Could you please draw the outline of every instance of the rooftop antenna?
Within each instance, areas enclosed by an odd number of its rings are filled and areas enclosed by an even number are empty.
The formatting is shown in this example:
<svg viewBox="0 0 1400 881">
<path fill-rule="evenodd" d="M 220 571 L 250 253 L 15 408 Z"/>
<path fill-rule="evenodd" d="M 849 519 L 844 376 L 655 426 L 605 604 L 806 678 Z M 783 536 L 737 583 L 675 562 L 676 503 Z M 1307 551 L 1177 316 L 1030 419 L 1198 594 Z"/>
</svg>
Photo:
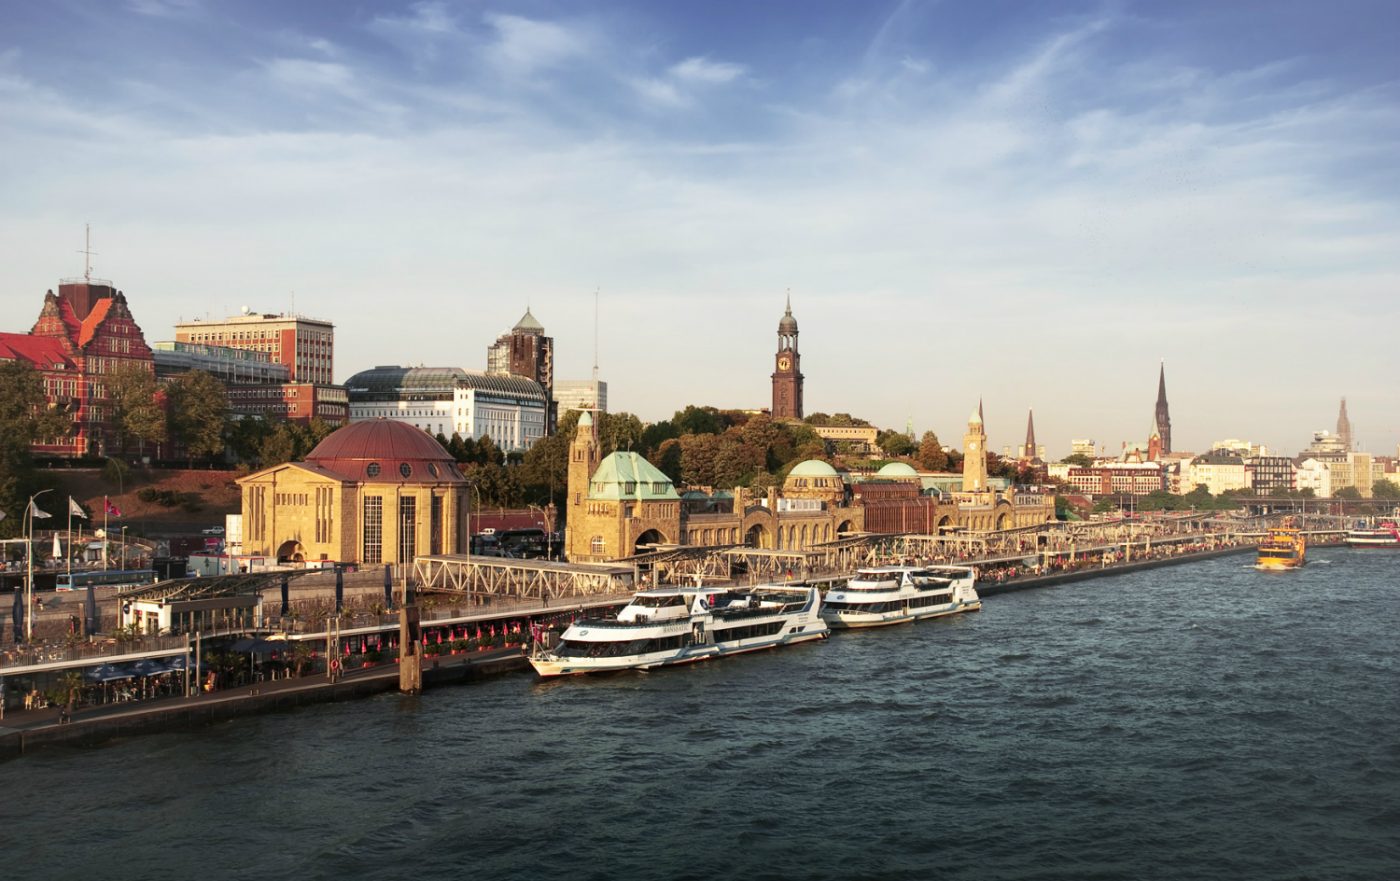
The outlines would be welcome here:
<svg viewBox="0 0 1400 881">
<path fill-rule="evenodd" d="M 595 285 L 595 316 L 594 339 L 594 353 L 592 377 L 595 382 L 598 380 L 599 373 L 598 360 L 598 353 L 599 301 L 599 287 Z"/>
<path fill-rule="evenodd" d="M 90 282 L 91 276 L 90 256 L 95 256 L 97 252 L 92 252 L 90 248 L 90 224 L 85 222 L 85 248 L 77 252 L 85 255 L 85 261 L 84 278 L 86 282 Z"/>
<path fill-rule="evenodd" d="M 293 289 L 290 293 L 290 315 L 294 317 L 296 313 L 295 312 L 295 292 Z"/>
</svg>

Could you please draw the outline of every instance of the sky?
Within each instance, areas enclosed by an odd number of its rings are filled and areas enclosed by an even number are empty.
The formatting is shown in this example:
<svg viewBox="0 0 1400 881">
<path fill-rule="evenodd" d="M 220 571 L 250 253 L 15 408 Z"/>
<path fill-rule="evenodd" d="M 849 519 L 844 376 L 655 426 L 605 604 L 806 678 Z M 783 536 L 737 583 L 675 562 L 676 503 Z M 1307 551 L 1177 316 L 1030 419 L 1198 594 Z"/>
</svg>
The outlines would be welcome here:
<svg viewBox="0 0 1400 881">
<path fill-rule="evenodd" d="M 768 406 L 778 323 L 788 292 L 799 324 L 807 410 L 853 414 L 957 443 L 980 397 L 993 450 L 1022 442 L 1028 408 L 1052 457 L 1085 436 L 1112 450 L 1149 434 L 1160 364 L 1164 362 L 1177 450 L 1240 437 L 1292 454 L 1334 422 L 1343 395 L 1363 448 L 1392 456 L 1400 439 L 1399 329 L 1400 259 L 1400 6 L 1392 2 L 773 2 L 451 2 L 168 0 L 0 2 L 0 330 L 27 331 L 58 278 L 83 275 L 84 224 L 92 226 L 92 272 L 123 289 L 149 341 L 172 339 L 176 320 L 289 309 L 336 323 L 336 379 L 382 363 L 485 368 L 485 348 L 529 308 L 556 340 L 556 378 L 587 379 L 594 361 L 594 302 L 599 303 L 598 362 L 612 408 L 657 421 L 690 403 L 740 408 Z"/>
</svg>

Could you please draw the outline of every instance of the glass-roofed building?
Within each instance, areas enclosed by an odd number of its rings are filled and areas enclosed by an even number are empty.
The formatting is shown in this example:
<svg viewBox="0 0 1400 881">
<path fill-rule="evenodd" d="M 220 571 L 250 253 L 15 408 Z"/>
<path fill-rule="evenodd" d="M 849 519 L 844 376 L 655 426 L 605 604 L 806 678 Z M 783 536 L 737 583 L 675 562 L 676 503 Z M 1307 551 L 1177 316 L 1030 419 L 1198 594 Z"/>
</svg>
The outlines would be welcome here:
<svg viewBox="0 0 1400 881">
<path fill-rule="evenodd" d="M 355 374 L 347 382 L 351 423 L 382 418 L 403 422 L 429 433 L 475 439 L 488 436 L 503 450 L 526 450 L 546 434 L 548 399 L 542 385 L 522 377 L 470 371 L 457 368 L 381 366 Z"/>
</svg>

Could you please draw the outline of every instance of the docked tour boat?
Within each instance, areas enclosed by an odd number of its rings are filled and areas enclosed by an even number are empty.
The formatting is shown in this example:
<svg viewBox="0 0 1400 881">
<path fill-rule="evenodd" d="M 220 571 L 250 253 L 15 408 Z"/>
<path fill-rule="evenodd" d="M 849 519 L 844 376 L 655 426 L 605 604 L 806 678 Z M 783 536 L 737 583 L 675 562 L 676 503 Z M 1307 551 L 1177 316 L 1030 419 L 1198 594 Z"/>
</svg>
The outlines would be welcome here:
<svg viewBox="0 0 1400 881">
<path fill-rule="evenodd" d="M 1355 548 L 1379 548 L 1400 549 L 1400 529 L 1394 521 L 1386 520 L 1374 527 L 1354 529 L 1347 532 L 1345 539 L 1347 546 Z"/>
<path fill-rule="evenodd" d="M 831 628 L 852 628 L 880 626 L 981 609 L 981 602 L 975 588 L 975 572 L 967 567 L 936 566 L 930 567 L 890 566 L 862 569 L 843 587 L 833 589 L 826 594 L 821 614 Z"/>
<path fill-rule="evenodd" d="M 700 587 L 646 590 L 638 593 L 614 618 L 575 621 L 562 635 L 556 646 L 537 645 L 528 660 L 541 677 L 669 666 L 825 638 L 831 633 L 820 614 L 821 598 L 816 587 L 767 585 L 720 590 Z"/>
<path fill-rule="evenodd" d="M 1267 537 L 1259 544 L 1256 569 L 1278 571 L 1300 568 L 1305 564 L 1306 544 L 1301 530 L 1288 526 L 1269 529 Z"/>
</svg>

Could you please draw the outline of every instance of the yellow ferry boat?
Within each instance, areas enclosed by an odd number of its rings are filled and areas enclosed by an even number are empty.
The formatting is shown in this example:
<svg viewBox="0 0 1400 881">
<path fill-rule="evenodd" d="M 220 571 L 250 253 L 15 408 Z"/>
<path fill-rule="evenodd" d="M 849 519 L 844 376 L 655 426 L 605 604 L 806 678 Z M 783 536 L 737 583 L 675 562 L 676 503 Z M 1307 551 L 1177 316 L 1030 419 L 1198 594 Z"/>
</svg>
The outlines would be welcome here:
<svg viewBox="0 0 1400 881">
<path fill-rule="evenodd" d="M 1306 564 L 1306 543 L 1301 530 L 1290 525 L 1285 526 L 1270 529 L 1267 536 L 1259 545 L 1256 569 L 1276 571 L 1295 569 Z"/>
</svg>

